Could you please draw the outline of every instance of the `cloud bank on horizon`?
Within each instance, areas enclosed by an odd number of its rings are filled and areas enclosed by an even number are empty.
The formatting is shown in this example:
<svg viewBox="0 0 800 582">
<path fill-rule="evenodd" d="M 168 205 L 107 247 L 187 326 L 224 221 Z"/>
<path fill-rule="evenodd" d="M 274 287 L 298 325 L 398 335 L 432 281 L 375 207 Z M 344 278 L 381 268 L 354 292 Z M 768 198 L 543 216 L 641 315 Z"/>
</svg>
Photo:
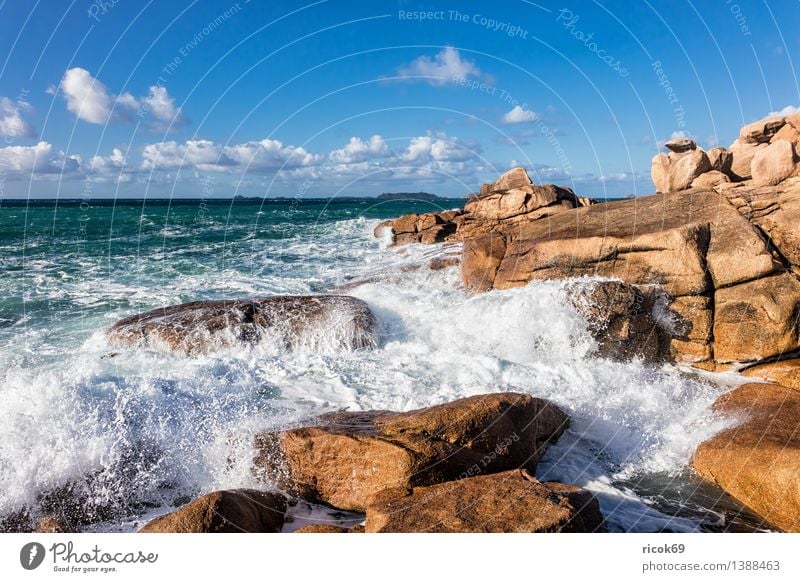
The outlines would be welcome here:
<svg viewBox="0 0 800 582">
<path fill-rule="evenodd" d="M 369 194 L 388 189 L 432 189 L 443 194 L 464 195 L 514 165 L 526 166 L 537 182 L 557 181 L 591 197 L 650 193 L 649 160 L 668 137 L 690 136 L 707 146 L 729 143 L 742 123 L 769 114 L 797 113 L 800 89 L 790 63 L 799 42 L 778 32 L 800 22 L 794 13 L 774 23 L 753 8 L 745 35 L 737 18 L 711 20 L 706 7 L 698 7 L 697 22 L 672 18 L 667 2 L 621 10 L 621 6 L 570 8 L 570 18 L 547 6 L 522 4 L 514 10 L 479 2 L 469 14 L 447 8 L 392 11 L 325 1 L 308 6 L 283 1 L 269 7 L 213 2 L 178 14 L 175 7 L 148 7 L 149 27 L 128 6 L 116 5 L 100 17 L 88 18 L 77 9 L 50 15 L 35 7 L 0 7 L 8 58 L 0 74 L 0 197 L 69 195 L 87 190 L 85 183 L 104 183 L 103 196 L 138 196 L 156 191 L 191 197 L 206 174 L 225 178 L 227 187 L 218 194 L 304 195 Z M 624 78 L 604 62 L 605 53 L 626 59 Z M 29 57 L 8 39 L 17 35 L 33 49 Z M 674 40 L 649 43 L 645 39 L 668 34 Z M 725 71 L 731 59 L 737 58 L 736 74 Z M 747 76 L 758 69 L 763 87 Z M 716 45 L 718 58 L 702 51 Z M 74 40 L 86 33 L 84 45 Z"/>
</svg>

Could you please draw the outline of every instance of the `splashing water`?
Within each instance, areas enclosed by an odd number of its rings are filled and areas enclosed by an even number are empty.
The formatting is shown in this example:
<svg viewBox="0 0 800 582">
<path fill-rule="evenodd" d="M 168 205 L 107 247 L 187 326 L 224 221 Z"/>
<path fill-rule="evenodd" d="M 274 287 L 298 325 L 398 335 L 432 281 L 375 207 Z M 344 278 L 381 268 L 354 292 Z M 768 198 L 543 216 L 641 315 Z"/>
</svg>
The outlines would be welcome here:
<svg viewBox="0 0 800 582">
<path fill-rule="evenodd" d="M 558 403 L 573 417 L 571 428 L 546 454 L 538 470 L 539 478 L 578 484 L 597 493 L 611 529 L 631 531 L 694 530 L 703 519 L 689 512 L 663 513 L 635 485 L 641 479 L 658 479 L 663 497 L 684 483 L 687 464 L 696 445 L 724 426 L 710 411 L 711 402 L 726 388 L 670 367 L 658 368 L 639 362 L 620 363 L 594 357 L 596 345 L 583 321 L 567 301 L 565 282 L 536 282 L 522 288 L 470 296 L 460 287 L 457 270 L 408 269 L 442 253 L 442 246 L 389 249 L 371 233 L 379 219 L 425 208 L 352 202 L 324 208 L 287 209 L 288 204 L 219 206 L 201 226 L 191 222 L 196 208 L 121 207 L 111 223 L 110 208 L 95 208 L 95 228 L 79 250 L 70 238 L 77 209 L 33 208 L 28 231 L 4 236 L 0 263 L 9 275 L 3 278 L 0 315 L 0 515 L 36 505 L 42 494 L 71 482 L 83 484 L 93 505 L 122 507 L 121 516 L 222 487 L 257 486 L 250 472 L 252 435 L 307 416 L 339 408 L 408 410 L 465 396 L 496 391 L 523 391 Z M 381 326 L 382 344 L 375 350 L 353 350 L 334 336 L 284 351 L 269 342 L 188 357 L 144 349 L 111 351 L 102 331 L 119 318 L 144 310 L 190 300 L 329 291 L 341 286 L 370 305 Z M 21 208 L 1 208 L 0 221 L 15 211 L 17 225 Z"/>
</svg>

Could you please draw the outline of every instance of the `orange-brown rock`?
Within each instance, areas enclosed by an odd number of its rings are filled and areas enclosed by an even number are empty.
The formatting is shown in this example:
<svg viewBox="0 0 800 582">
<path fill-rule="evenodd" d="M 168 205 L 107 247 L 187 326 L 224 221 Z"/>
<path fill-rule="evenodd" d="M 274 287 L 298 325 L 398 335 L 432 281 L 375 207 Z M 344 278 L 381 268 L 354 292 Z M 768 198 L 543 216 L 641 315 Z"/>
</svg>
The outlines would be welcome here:
<svg viewBox="0 0 800 582">
<path fill-rule="evenodd" d="M 719 362 L 750 362 L 781 355 L 800 348 L 800 283 L 794 275 L 787 273 L 780 273 L 768 277 L 717 290 L 714 296 L 715 309 L 713 329 L 715 359 Z"/>
<path fill-rule="evenodd" d="M 524 470 L 513 470 L 491 475 L 482 475 L 426 487 L 415 487 L 405 496 L 388 495 L 367 507 L 366 532 L 478 533 L 587 532 L 604 531 L 603 521 L 598 502 L 591 493 L 576 487 L 559 483 L 540 482 Z"/>
<path fill-rule="evenodd" d="M 313 426 L 260 434 L 256 439 L 255 472 L 304 498 L 348 510 L 363 511 L 384 490 L 436 484 L 481 472 L 488 473 L 522 467 L 532 470 L 549 442 L 558 438 L 568 424 L 568 417 L 553 404 L 524 394 L 502 393 L 465 398 L 429 408 L 403 413 L 381 411 L 332 413 L 318 417 Z"/>
<path fill-rule="evenodd" d="M 722 192 L 745 218 L 758 227 L 780 254 L 792 265 L 800 265 L 800 230 L 797 226 L 800 222 L 800 178 L 791 178 L 774 187 L 754 187 L 742 184 L 735 188 L 727 189 Z"/>
<path fill-rule="evenodd" d="M 709 150 L 707 153 L 712 171 L 717 171 L 727 176 L 729 176 L 731 172 L 731 167 L 733 159 L 731 152 L 724 148 L 720 147 L 716 147 Z"/>
<path fill-rule="evenodd" d="M 800 358 L 789 358 L 757 365 L 747 368 L 741 372 L 744 376 L 763 379 L 768 382 L 799 390 L 800 390 Z"/>
<path fill-rule="evenodd" d="M 467 239 L 464 243 L 461 266 L 461 274 L 465 287 L 471 291 L 480 292 L 491 289 L 498 269 L 506 252 L 506 244 L 505 237 L 498 233 L 491 233 L 478 237 Z"/>
<path fill-rule="evenodd" d="M 750 123 L 741 128 L 738 138 L 740 142 L 756 144 L 761 143 L 767 143 L 786 123 L 786 116 L 771 116 Z"/>
<path fill-rule="evenodd" d="M 509 243 L 493 283 L 493 288 L 510 288 L 537 279 L 556 279 L 586 275 L 597 275 L 620 278 L 625 282 L 638 285 L 659 284 L 671 297 L 705 294 L 713 287 L 729 285 L 774 272 L 780 267 L 756 229 L 721 195 L 713 191 L 686 190 L 678 192 L 592 206 L 552 217 L 547 221 L 534 221 L 520 226 Z"/>
<path fill-rule="evenodd" d="M 715 483 L 731 495 L 763 517 L 767 524 L 786 531 L 800 532 L 800 434 L 797 423 L 800 418 L 800 391 L 772 384 L 746 384 L 721 397 L 714 406 L 716 410 L 739 421 L 737 425 L 722 432 L 699 446 L 694 456 L 692 466 L 699 475 Z"/>
<path fill-rule="evenodd" d="M 711 188 L 720 184 L 730 182 L 730 177 L 721 171 L 712 170 L 702 174 L 693 180 L 691 184 L 691 188 Z"/>
<path fill-rule="evenodd" d="M 768 143 L 745 143 L 738 139 L 731 144 L 729 150 L 732 154 L 731 171 L 731 175 L 740 180 L 747 180 L 751 178 L 751 163 L 755 155 L 761 150 L 767 147 Z"/>
<path fill-rule="evenodd" d="M 463 212 L 457 210 L 443 212 L 406 215 L 394 220 L 381 222 L 374 230 L 374 235 L 378 238 L 383 238 L 384 233 L 388 233 L 388 238 L 392 244 L 400 245 L 413 243 L 432 244 L 455 239 L 458 228 L 456 220 Z"/>
<path fill-rule="evenodd" d="M 286 498 L 279 494 L 245 489 L 212 492 L 185 505 L 174 512 L 155 518 L 138 531 L 144 533 L 275 533 L 280 532 L 284 522 L 287 506 Z"/>
<path fill-rule="evenodd" d="M 668 155 L 658 154 L 653 158 L 651 166 L 651 176 L 658 192 L 665 193 L 680 191 L 689 188 L 693 181 L 702 174 L 713 169 L 706 153 L 702 150 L 693 148 L 677 151 L 671 151 Z M 684 140 L 693 143 L 691 140 Z"/>
<path fill-rule="evenodd" d="M 257 343 L 268 333 L 271 340 L 280 342 L 290 349 L 299 345 L 313 345 L 327 331 L 333 328 L 343 348 L 356 349 L 376 347 L 378 340 L 377 321 L 367 305 L 359 299 L 347 296 L 321 295 L 317 296 L 279 296 L 264 298 L 235 300 L 201 301 L 166 307 L 126 318 L 113 325 L 106 333 L 111 344 L 128 347 L 152 347 L 187 354 L 205 353 L 240 343 Z"/>
<path fill-rule="evenodd" d="M 755 186 L 776 185 L 792 175 L 796 168 L 797 156 L 794 145 L 790 141 L 781 139 L 773 142 L 755 154 L 751 162 L 751 169 L 752 181 Z"/>
</svg>

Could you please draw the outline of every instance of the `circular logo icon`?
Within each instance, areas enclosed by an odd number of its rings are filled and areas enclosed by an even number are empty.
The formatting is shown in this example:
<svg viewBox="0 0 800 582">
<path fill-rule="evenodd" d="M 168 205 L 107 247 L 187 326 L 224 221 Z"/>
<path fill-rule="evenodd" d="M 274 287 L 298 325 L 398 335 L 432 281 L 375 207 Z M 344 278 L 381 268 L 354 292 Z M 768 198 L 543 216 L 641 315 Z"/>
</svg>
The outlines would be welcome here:
<svg viewBox="0 0 800 582">
<path fill-rule="evenodd" d="M 23 546 L 20 552 L 20 562 L 23 568 L 27 570 L 33 570 L 41 565 L 45 557 L 45 549 L 43 545 L 37 542 L 30 542 Z"/>
</svg>

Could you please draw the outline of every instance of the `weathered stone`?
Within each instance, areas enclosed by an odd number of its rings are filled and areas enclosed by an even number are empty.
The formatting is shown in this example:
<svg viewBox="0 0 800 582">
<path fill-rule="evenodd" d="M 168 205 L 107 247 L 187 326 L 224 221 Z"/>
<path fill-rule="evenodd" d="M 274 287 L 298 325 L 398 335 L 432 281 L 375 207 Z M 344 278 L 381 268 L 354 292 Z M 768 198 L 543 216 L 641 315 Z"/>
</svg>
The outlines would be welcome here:
<svg viewBox="0 0 800 582">
<path fill-rule="evenodd" d="M 153 347 L 186 354 L 204 353 L 242 343 L 256 343 L 268 334 L 271 340 L 281 342 L 288 348 L 304 345 L 313 345 L 327 332 L 334 330 L 341 347 L 349 349 L 373 348 L 377 345 L 379 336 L 377 321 L 367 305 L 359 299 L 346 296 L 322 295 L 318 296 L 282 296 L 238 300 L 200 301 L 167 307 L 128 317 L 114 324 L 107 332 L 110 344 L 128 347 Z"/>
<path fill-rule="evenodd" d="M 503 174 L 495 183 L 485 184 L 481 187 L 481 193 L 485 193 L 498 191 L 502 191 L 530 187 L 532 183 L 525 169 L 521 167 L 516 167 Z"/>
<path fill-rule="evenodd" d="M 790 532 L 800 532 L 800 432 L 797 427 L 800 416 L 800 391 L 781 386 L 768 384 L 747 384 L 721 397 L 715 405 L 716 410 L 734 418 L 744 420 L 738 425 L 724 431 L 699 446 L 694 456 L 692 466 L 701 476 L 713 482 L 764 518 L 768 525 Z"/>
<path fill-rule="evenodd" d="M 720 147 L 716 147 L 708 150 L 707 154 L 712 171 L 715 170 L 729 176 L 731 173 L 731 168 L 733 161 L 733 155 L 727 149 Z"/>
<path fill-rule="evenodd" d="M 670 170 L 670 192 L 680 191 L 689 188 L 693 181 L 702 174 L 712 169 L 707 155 L 703 150 L 695 149 L 679 155 L 680 157 L 670 154 L 671 163 Z"/>
<path fill-rule="evenodd" d="M 702 174 L 696 178 L 694 180 L 691 184 L 691 188 L 699 188 L 703 189 L 712 188 L 722 183 L 730 182 L 729 176 L 717 170 L 712 170 Z"/>
<path fill-rule="evenodd" d="M 770 143 L 781 140 L 787 140 L 794 143 L 800 142 L 800 129 L 793 124 L 788 122 L 770 139 Z"/>
<path fill-rule="evenodd" d="M 751 179 L 751 163 L 753 158 L 758 151 L 767 147 L 766 143 L 755 144 L 749 143 L 744 143 L 736 140 L 729 149 L 733 157 L 731 167 L 731 175 L 740 180 Z"/>
<path fill-rule="evenodd" d="M 800 348 L 799 326 L 800 308 L 800 282 L 791 274 L 783 273 L 717 290 L 715 294 L 715 311 L 713 333 L 715 342 L 714 347 L 716 360 L 722 362 L 749 362 L 777 356 Z"/>
<path fill-rule="evenodd" d="M 546 221 L 534 221 L 521 225 L 509 242 L 493 283 L 494 288 L 510 288 L 537 279 L 556 279 L 587 275 L 615 277 L 634 285 L 660 285 L 671 297 L 707 294 L 711 286 L 723 286 L 771 273 L 779 267 L 756 230 L 724 197 L 713 191 L 692 190 L 593 206 L 554 216 Z"/>
<path fill-rule="evenodd" d="M 671 191 L 671 161 L 668 155 L 660 153 L 653 157 L 651 164 L 651 177 L 658 193 L 667 193 Z"/>
<path fill-rule="evenodd" d="M 679 363 L 693 364 L 709 360 L 712 356 L 710 343 L 712 331 L 713 315 L 710 297 L 700 295 L 676 297 L 671 300 L 668 307 L 668 332 L 671 337 L 670 344 L 670 352 L 673 359 Z"/>
<path fill-rule="evenodd" d="M 741 128 L 738 138 L 740 142 L 753 144 L 766 143 L 786 124 L 786 119 L 783 115 L 764 118 L 746 125 Z"/>
<path fill-rule="evenodd" d="M 506 221 L 522 216 L 528 218 L 541 216 L 543 212 L 534 212 L 552 206 L 565 206 L 570 209 L 578 206 L 577 198 L 571 189 L 551 185 L 535 186 L 530 185 L 524 187 L 500 191 L 493 191 L 470 199 L 465 206 L 465 213 L 469 215 L 472 220 L 489 221 Z"/>
<path fill-rule="evenodd" d="M 652 315 L 655 298 L 652 292 L 647 292 L 619 281 L 597 281 L 588 283 L 579 281 L 570 285 L 567 290 L 568 300 L 588 322 L 590 331 L 597 341 L 599 348 L 599 355 L 619 360 L 626 360 L 637 357 L 652 361 L 659 358 L 661 345 L 660 332 Z"/>
<path fill-rule="evenodd" d="M 325 533 L 327 534 L 332 533 L 361 533 L 359 530 L 353 531 L 353 529 L 326 524 L 312 524 L 298 529 L 293 533 Z"/>
<path fill-rule="evenodd" d="M 693 140 L 686 138 L 672 138 L 664 144 L 667 149 L 675 153 L 685 153 L 697 149 L 697 144 Z"/>
<path fill-rule="evenodd" d="M 467 239 L 464 243 L 461 266 L 462 281 L 467 289 L 477 292 L 485 291 L 491 289 L 498 268 L 506 252 L 506 242 L 504 236 L 497 234 L 489 234 L 475 238 Z"/>
<path fill-rule="evenodd" d="M 367 509 L 366 532 L 471 533 L 593 532 L 605 530 L 598 502 L 591 493 L 576 487 L 559 483 L 541 483 L 525 470 L 515 470 L 492 475 L 483 475 L 426 487 L 416 487 L 407 496 L 393 496 L 370 505 Z"/>
<path fill-rule="evenodd" d="M 523 467 L 532 470 L 549 442 L 558 438 L 568 424 L 568 417 L 551 403 L 524 394 L 502 393 L 461 399 L 446 404 L 404 413 L 380 411 L 331 413 L 319 417 L 314 426 L 261 434 L 256 440 L 255 472 L 309 500 L 326 503 L 341 509 L 363 511 L 384 490 L 430 485 L 471 475 L 476 471 L 490 473 Z"/>
<path fill-rule="evenodd" d="M 213 492 L 197 499 L 171 513 L 156 518 L 145 525 L 139 532 L 146 533 L 273 533 L 280 532 L 284 522 L 287 506 L 286 498 L 279 494 L 246 489 Z"/>
<path fill-rule="evenodd" d="M 745 369 L 741 372 L 744 376 L 756 378 L 760 378 L 768 382 L 799 390 L 800 390 L 800 358 L 791 358 L 757 365 Z"/>
<path fill-rule="evenodd" d="M 751 172 L 753 184 L 758 186 L 778 184 L 794 173 L 797 156 L 793 144 L 786 140 L 777 140 L 757 152 L 751 162 Z"/>
</svg>

